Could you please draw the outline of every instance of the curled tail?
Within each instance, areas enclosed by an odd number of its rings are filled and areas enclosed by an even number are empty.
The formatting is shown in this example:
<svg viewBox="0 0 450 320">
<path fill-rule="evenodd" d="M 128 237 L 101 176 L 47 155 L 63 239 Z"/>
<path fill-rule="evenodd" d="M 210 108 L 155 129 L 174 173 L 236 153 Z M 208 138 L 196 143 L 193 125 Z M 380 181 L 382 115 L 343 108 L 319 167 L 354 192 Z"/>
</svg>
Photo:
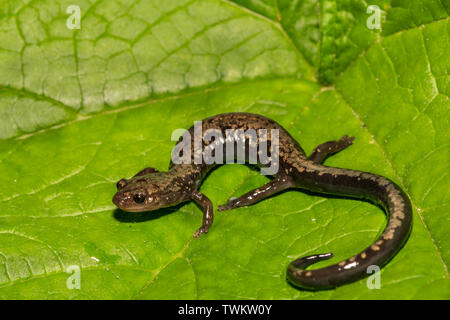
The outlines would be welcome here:
<svg viewBox="0 0 450 320">
<path fill-rule="evenodd" d="M 315 290 L 329 289 L 358 280 L 368 275 L 368 267 L 374 265 L 380 268 L 394 256 L 407 240 L 412 226 L 412 211 L 410 202 L 407 196 L 395 183 L 384 177 L 364 172 L 334 168 L 314 164 L 302 173 L 304 179 L 308 182 L 308 174 L 312 174 L 308 188 L 319 192 L 362 197 L 382 205 L 385 209 L 388 217 L 388 222 L 383 233 L 373 244 L 360 253 L 336 264 L 313 270 L 304 270 L 309 266 L 317 262 L 331 258 L 333 253 L 318 254 L 300 258 L 290 263 L 287 270 L 287 278 L 293 285 L 303 288 Z"/>
</svg>

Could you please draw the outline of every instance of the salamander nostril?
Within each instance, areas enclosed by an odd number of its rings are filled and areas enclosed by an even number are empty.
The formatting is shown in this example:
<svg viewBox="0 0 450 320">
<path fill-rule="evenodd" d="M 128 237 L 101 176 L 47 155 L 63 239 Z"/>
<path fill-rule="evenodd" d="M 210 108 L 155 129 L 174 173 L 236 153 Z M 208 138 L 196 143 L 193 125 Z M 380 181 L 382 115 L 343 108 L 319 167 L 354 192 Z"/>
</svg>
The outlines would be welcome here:
<svg viewBox="0 0 450 320">
<path fill-rule="evenodd" d="M 120 198 L 119 193 L 116 193 L 113 198 L 112 200 L 115 205 L 120 208 L 121 206 L 121 196 Z"/>
</svg>

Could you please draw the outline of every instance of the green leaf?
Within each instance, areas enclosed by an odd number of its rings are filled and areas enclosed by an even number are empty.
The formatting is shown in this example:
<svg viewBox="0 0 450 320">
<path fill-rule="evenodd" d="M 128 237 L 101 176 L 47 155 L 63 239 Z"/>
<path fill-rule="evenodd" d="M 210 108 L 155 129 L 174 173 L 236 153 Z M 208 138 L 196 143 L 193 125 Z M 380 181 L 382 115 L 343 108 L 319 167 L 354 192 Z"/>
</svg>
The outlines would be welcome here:
<svg viewBox="0 0 450 320">
<path fill-rule="evenodd" d="M 366 1 L 270 1 L 266 0 L 136 1 L 17 1 L 9 0 L 0 8 L 0 299 L 338 299 L 449 299 L 450 293 L 448 266 L 450 261 L 448 168 L 449 158 L 449 1 L 373 1 L 382 10 L 381 29 L 367 29 Z M 412 236 L 397 256 L 381 270 L 381 289 L 368 289 L 366 279 L 332 290 L 316 292 L 297 290 L 285 281 L 287 263 L 300 256 L 332 251 L 336 257 L 316 266 L 321 267 L 353 255 L 369 245 L 385 226 L 385 217 L 378 207 L 362 201 L 324 197 L 291 190 L 249 207 L 217 213 L 209 233 L 193 240 L 192 233 L 201 225 L 201 211 L 193 202 L 149 213 L 126 213 L 116 209 L 111 201 L 118 179 L 131 176 L 148 165 L 166 171 L 173 145 L 171 132 L 214 114 L 235 111 L 259 113 L 276 120 L 286 128 L 308 153 L 318 144 L 347 134 L 357 137 L 353 146 L 325 161 L 327 165 L 374 172 L 396 181 L 411 197 L 415 215 Z M 211 173 L 200 188 L 216 206 L 266 182 L 267 178 L 245 166 L 226 165 Z M 81 6 L 81 29 L 67 29 L 68 5 Z M 80 269 L 80 289 L 73 286 L 77 272 L 70 271 L 74 266 Z"/>
</svg>

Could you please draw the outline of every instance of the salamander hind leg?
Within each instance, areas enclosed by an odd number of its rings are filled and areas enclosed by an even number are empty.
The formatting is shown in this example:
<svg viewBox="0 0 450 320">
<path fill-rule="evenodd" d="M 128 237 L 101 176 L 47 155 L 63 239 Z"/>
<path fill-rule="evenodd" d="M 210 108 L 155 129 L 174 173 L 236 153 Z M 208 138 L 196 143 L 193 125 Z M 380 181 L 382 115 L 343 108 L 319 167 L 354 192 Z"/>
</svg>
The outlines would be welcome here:
<svg viewBox="0 0 450 320">
<path fill-rule="evenodd" d="M 329 156 L 342 150 L 346 148 L 352 144 L 355 138 L 344 135 L 341 139 L 334 141 L 330 141 L 323 143 L 316 147 L 308 158 L 308 159 L 317 163 L 321 163 Z"/>
<path fill-rule="evenodd" d="M 245 194 L 238 198 L 231 199 L 225 204 L 217 206 L 219 211 L 224 211 L 234 209 L 240 207 L 248 206 L 255 203 L 260 201 L 274 194 L 282 191 L 286 189 L 294 186 L 294 184 L 291 179 L 291 178 L 285 175 L 281 175 L 276 177 L 271 181 L 264 185 Z"/>
</svg>

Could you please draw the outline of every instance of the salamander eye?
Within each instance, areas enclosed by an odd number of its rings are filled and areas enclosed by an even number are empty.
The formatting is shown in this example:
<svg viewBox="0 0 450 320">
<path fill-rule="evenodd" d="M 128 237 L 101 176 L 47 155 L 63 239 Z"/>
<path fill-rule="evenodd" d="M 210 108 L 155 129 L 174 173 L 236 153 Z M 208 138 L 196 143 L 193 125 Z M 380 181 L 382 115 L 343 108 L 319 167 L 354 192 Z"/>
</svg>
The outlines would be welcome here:
<svg viewBox="0 0 450 320">
<path fill-rule="evenodd" d="M 133 198 L 136 203 L 143 203 L 145 201 L 146 195 L 146 194 L 142 192 L 138 192 L 140 193 L 135 194 Z"/>
<path fill-rule="evenodd" d="M 117 189 L 119 190 L 123 188 L 127 185 L 127 181 L 126 179 L 122 179 L 118 181 L 117 184 Z"/>
</svg>

